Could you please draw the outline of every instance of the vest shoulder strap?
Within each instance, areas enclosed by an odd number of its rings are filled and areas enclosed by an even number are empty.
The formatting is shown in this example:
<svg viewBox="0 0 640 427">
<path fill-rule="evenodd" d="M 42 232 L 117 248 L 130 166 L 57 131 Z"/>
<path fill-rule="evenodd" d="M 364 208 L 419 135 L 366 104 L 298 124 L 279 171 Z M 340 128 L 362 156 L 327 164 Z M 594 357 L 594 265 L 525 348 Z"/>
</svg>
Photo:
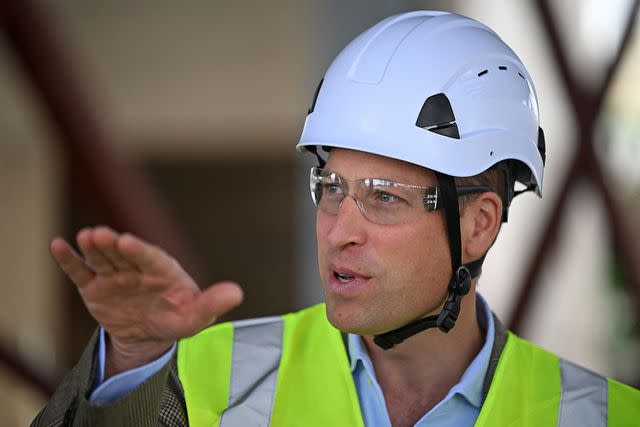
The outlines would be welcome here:
<svg viewBox="0 0 640 427">
<path fill-rule="evenodd" d="M 299 312 L 277 317 L 242 321 L 217 325 L 178 343 L 178 372 L 184 390 L 190 426 L 194 427 L 218 425 L 222 427 L 257 425 L 288 426 L 303 422 L 307 426 L 343 425 L 363 426 L 358 400 L 341 334 L 327 322 L 325 306 L 321 304 Z"/>
<path fill-rule="evenodd" d="M 178 346 L 177 362 L 178 374 L 183 388 L 189 425 L 193 427 L 218 425 L 219 418 L 224 409 L 228 406 L 233 336 L 233 327 L 231 323 L 222 323 L 206 329 L 194 336 L 179 341 Z"/>
<path fill-rule="evenodd" d="M 501 354 L 487 395 L 475 426 L 501 426 L 516 425 L 547 426 L 556 425 L 557 414 L 560 391 L 560 380 L 558 370 L 558 358 L 552 354 L 538 348 L 521 339 L 512 333 L 507 333 L 507 338 L 505 346 Z"/>
<path fill-rule="evenodd" d="M 347 355 L 340 331 L 331 326 L 326 317 L 326 311 L 324 303 L 299 312 L 284 316 L 283 355 L 280 366 L 277 391 L 272 422 L 273 426 L 297 425 L 314 426 L 342 425 L 358 427 L 363 425 L 358 399 Z"/>
<path fill-rule="evenodd" d="M 608 391 L 609 395 L 608 404 L 608 421 L 610 426 L 622 426 L 631 425 L 640 422 L 640 390 L 631 387 L 611 379 L 608 379 Z"/>
<path fill-rule="evenodd" d="M 475 426 L 541 426 L 576 427 L 628 425 L 629 421 L 640 419 L 640 392 L 597 374 L 542 349 L 508 332 L 507 340 L 497 365 L 493 380 Z"/>
</svg>

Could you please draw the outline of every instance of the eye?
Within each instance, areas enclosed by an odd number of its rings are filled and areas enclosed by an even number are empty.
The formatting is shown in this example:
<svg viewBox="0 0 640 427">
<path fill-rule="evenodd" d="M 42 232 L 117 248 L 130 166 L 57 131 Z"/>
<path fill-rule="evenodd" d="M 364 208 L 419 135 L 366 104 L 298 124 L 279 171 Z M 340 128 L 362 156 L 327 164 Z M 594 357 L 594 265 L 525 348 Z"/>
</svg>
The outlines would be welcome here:
<svg viewBox="0 0 640 427">
<path fill-rule="evenodd" d="M 382 191 L 378 191 L 374 194 L 375 200 L 384 204 L 393 204 L 403 202 L 404 200 L 398 196 L 395 195 L 388 192 Z"/>
<path fill-rule="evenodd" d="M 326 183 L 324 184 L 323 185 L 323 192 L 327 193 L 328 194 L 341 194 L 342 190 L 338 184 Z"/>
</svg>

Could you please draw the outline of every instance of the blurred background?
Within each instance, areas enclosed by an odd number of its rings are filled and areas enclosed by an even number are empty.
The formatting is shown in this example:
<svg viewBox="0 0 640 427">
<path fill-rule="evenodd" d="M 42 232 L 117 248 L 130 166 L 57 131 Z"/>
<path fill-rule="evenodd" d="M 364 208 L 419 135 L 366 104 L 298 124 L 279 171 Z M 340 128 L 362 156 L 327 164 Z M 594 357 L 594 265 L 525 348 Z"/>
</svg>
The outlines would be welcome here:
<svg viewBox="0 0 640 427">
<path fill-rule="evenodd" d="M 26 425 L 36 415 L 61 377 L 74 364 L 95 327 L 74 290 L 57 269 L 48 255 L 48 243 L 55 234 L 70 238 L 84 225 L 105 224 L 138 234 L 168 249 L 203 285 L 230 278 L 244 286 L 247 301 L 228 318 L 281 314 L 322 300 L 315 262 L 314 211 L 307 189 L 308 169 L 315 162 L 294 150 L 315 89 L 330 61 L 352 38 L 387 15 L 415 9 L 447 9 L 488 23 L 519 55 L 536 81 L 547 144 L 547 163 L 542 201 L 530 193 L 514 201 L 509 220 L 487 260 L 478 288 L 504 322 L 532 341 L 601 373 L 638 386 L 640 382 L 639 306 L 640 174 L 640 47 L 638 31 L 626 31 L 639 3 L 629 0 L 559 2 L 541 1 L 397 1 L 339 0 L 205 1 L 130 0 L 99 1 L 6 0 L 0 4 L 0 231 L 0 390 L 0 412 L 6 425 Z"/>
</svg>

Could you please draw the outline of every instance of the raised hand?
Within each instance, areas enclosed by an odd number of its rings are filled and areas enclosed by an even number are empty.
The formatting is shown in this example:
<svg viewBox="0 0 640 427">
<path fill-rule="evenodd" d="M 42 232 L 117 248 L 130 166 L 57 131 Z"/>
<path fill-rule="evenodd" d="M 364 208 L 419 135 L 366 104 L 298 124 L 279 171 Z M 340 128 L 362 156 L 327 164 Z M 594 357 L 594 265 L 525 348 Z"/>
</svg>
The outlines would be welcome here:
<svg viewBox="0 0 640 427">
<path fill-rule="evenodd" d="M 162 250 L 130 234 L 120 234 L 106 227 L 85 228 L 77 234 L 77 242 L 84 258 L 77 254 L 65 240 L 58 238 L 52 240 L 50 248 L 53 257 L 60 267 L 76 286 L 89 312 L 107 333 L 107 351 L 105 377 L 148 363 L 167 351 L 175 340 L 192 335 L 211 324 L 220 316 L 241 303 L 243 295 L 239 286 L 232 282 L 220 282 L 202 291 L 176 261 Z"/>
</svg>

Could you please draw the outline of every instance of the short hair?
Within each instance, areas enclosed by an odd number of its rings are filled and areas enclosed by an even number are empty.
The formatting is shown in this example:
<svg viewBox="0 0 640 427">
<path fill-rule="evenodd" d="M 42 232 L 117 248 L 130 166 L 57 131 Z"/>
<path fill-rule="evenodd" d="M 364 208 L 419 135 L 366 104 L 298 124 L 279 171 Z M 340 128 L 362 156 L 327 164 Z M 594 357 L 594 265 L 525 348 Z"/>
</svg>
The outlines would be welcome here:
<svg viewBox="0 0 640 427">
<path fill-rule="evenodd" d="M 504 208 L 507 206 L 506 193 L 506 178 L 504 169 L 507 165 L 503 162 L 499 162 L 488 169 L 476 175 L 468 177 L 456 177 L 455 182 L 457 186 L 474 185 L 485 186 L 489 188 L 499 196 L 502 202 Z M 465 207 L 471 204 L 478 198 L 479 194 L 475 193 L 476 194 L 470 194 L 459 198 L 459 204 L 460 214 L 464 211 Z"/>
</svg>

